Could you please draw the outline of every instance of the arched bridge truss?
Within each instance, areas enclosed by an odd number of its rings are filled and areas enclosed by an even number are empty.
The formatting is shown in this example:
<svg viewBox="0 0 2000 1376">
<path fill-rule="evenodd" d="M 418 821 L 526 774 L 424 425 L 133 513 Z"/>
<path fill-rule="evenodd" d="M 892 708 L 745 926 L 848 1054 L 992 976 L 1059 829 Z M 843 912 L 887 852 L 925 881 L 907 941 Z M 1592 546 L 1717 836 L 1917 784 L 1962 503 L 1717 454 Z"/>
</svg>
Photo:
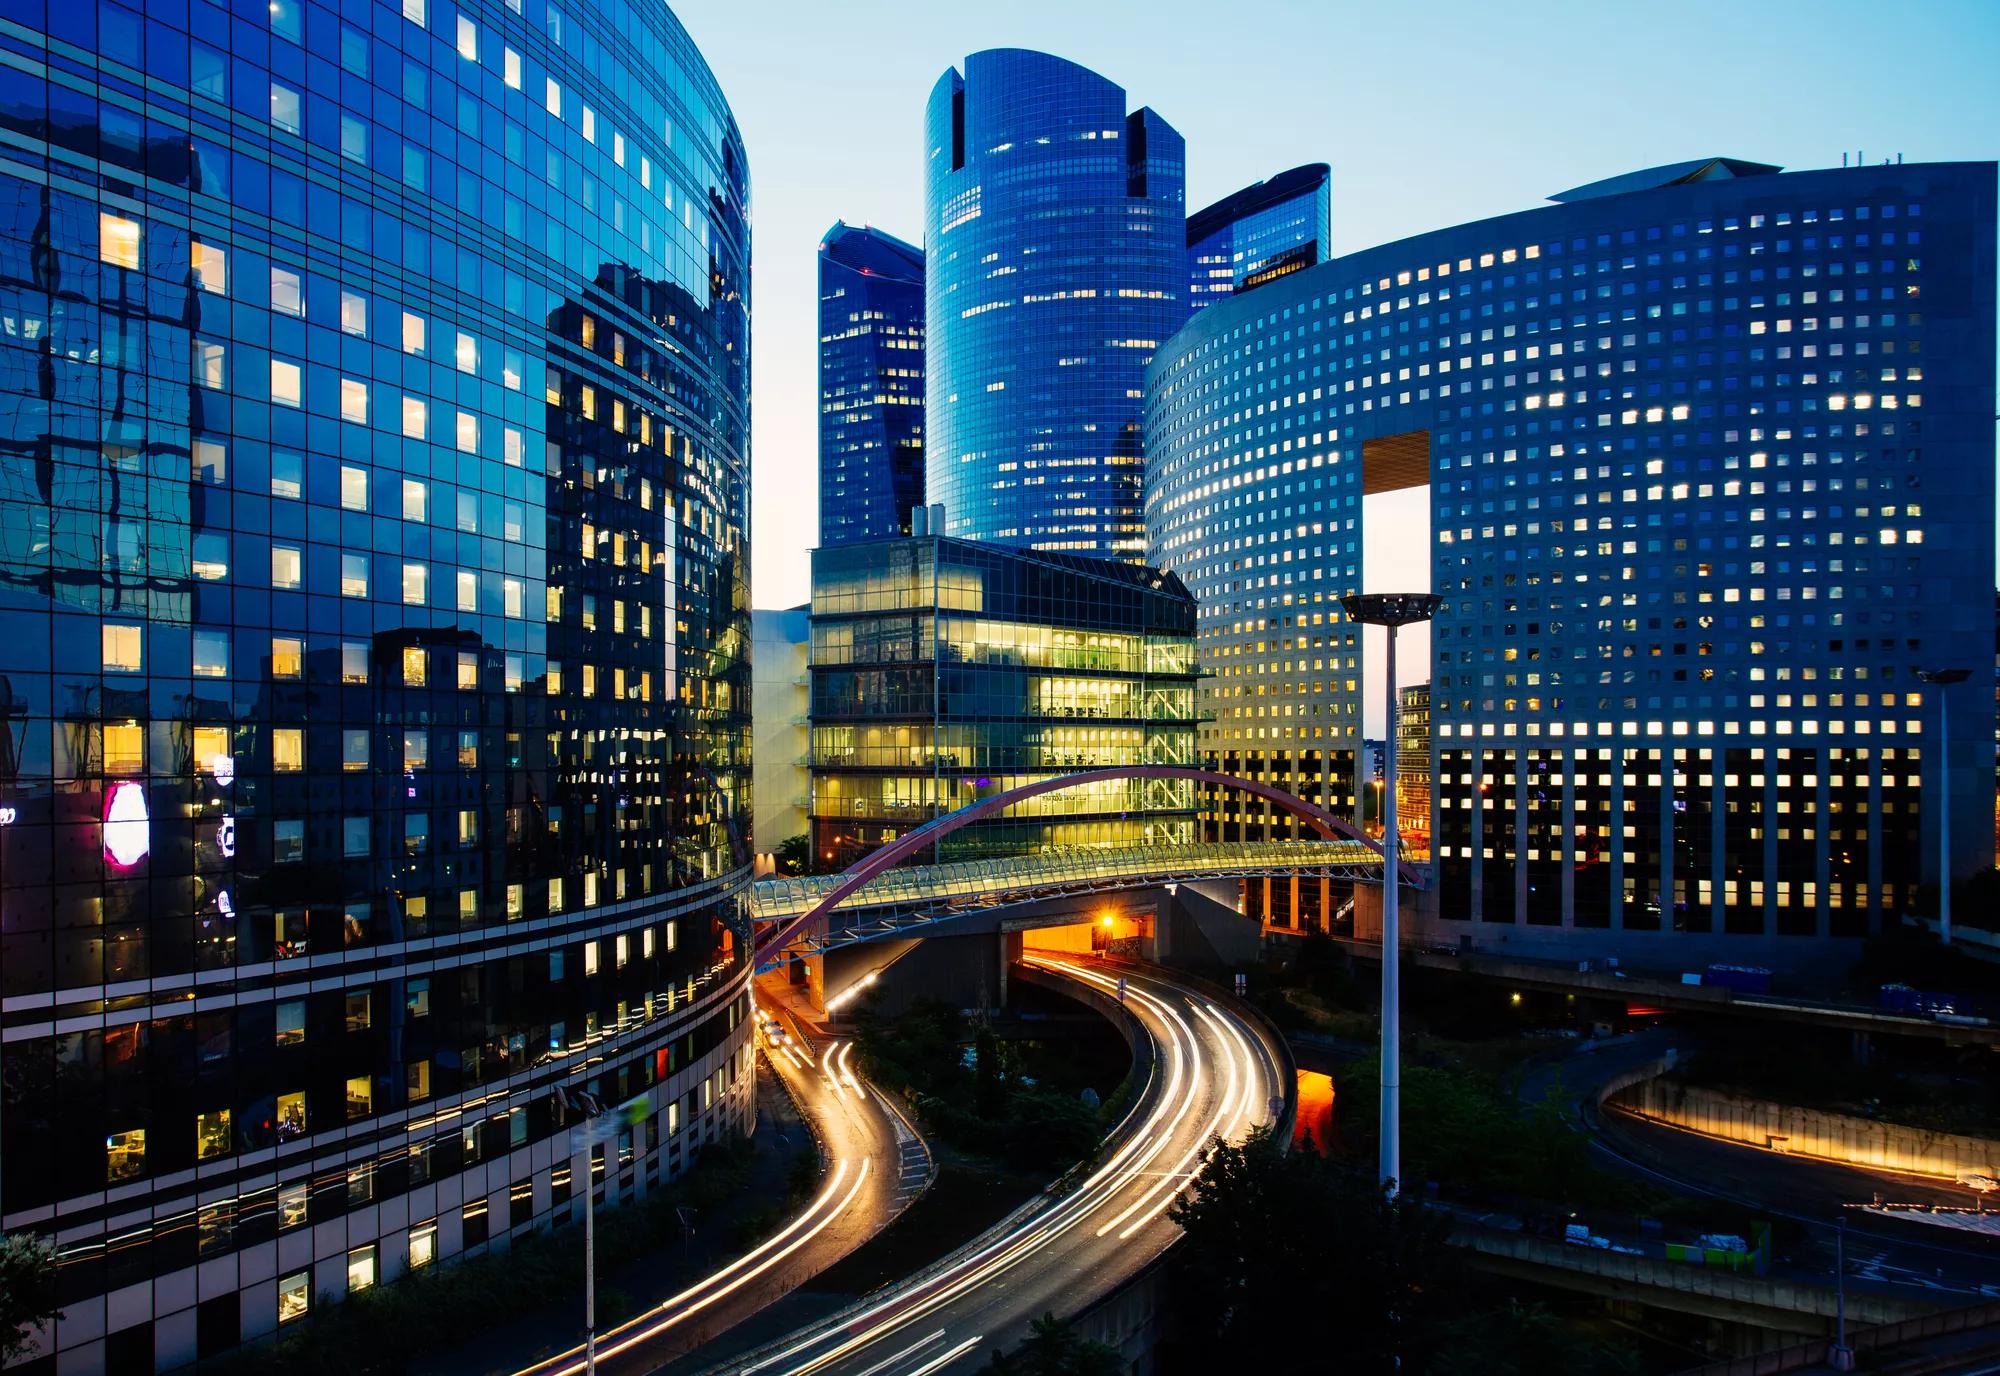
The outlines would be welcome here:
<svg viewBox="0 0 2000 1376">
<path fill-rule="evenodd" d="M 1021 905 L 1063 896 L 1215 879 L 1307 874 L 1380 882 L 1382 849 L 1344 818 L 1271 786 L 1219 772 L 1184 766 L 1146 765 L 1085 771 L 1026 784 L 936 818 L 866 856 L 841 874 L 800 879 L 766 879 L 753 885 L 752 916 L 758 932 L 754 951 L 759 968 L 773 964 L 791 947 L 790 955 L 899 935 L 973 912 Z M 1132 779 L 1187 780 L 1249 793 L 1302 820 L 1321 840 L 1069 851 L 927 866 L 897 866 L 949 834 L 1035 796 L 1102 781 Z M 1415 870 L 1401 866 L 1404 883 L 1418 883 Z"/>
</svg>

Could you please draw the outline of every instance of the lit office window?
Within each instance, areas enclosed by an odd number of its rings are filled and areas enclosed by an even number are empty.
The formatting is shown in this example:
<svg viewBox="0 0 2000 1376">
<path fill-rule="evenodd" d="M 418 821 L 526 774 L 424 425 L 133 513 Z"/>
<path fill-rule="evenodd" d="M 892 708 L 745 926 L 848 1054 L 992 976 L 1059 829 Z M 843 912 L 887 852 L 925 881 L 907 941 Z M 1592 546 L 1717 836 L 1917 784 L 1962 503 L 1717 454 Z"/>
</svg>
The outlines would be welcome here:
<svg viewBox="0 0 2000 1376">
<path fill-rule="evenodd" d="M 277 1321 L 282 1325 L 305 1317 L 310 1311 L 311 1292 L 309 1271 L 298 1271 L 282 1277 L 278 1283 L 277 1306 Z"/>
<path fill-rule="evenodd" d="M 270 362 L 270 388 L 271 400 L 276 404 L 296 408 L 302 405 L 302 370 L 297 363 L 273 357 Z"/>
<path fill-rule="evenodd" d="M 106 211 L 100 213 L 100 261 L 113 266 L 137 270 L 141 265 L 141 222 Z"/>
<path fill-rule="evenodd" d="M 205 293 L 227 295 L 227 255 L 225 250 L 216 245 L 196 241 L 191 244 L 191 266 L 196 287 Z"/>
<path fill-rule="evenodd" d="M 102 663 L 107 671 L 138 673 L 143 668 L 143 628 L 139 625 L 104 623 L 101 630 Z"/>
<path fill-rule="evenodd" d="M 302 277 L 297 271 L 273 265 L 271 272 L 271 304 L 273 311 L 302 319 L 304 313 L 304 303 Z"/>
<path fill-rule="evenodd" d="M 299 91 L 274 80 L 270 83 L 270 121 L 274 127 L 294 135 L 302 133 L 302 99 Z"/>
</svg>

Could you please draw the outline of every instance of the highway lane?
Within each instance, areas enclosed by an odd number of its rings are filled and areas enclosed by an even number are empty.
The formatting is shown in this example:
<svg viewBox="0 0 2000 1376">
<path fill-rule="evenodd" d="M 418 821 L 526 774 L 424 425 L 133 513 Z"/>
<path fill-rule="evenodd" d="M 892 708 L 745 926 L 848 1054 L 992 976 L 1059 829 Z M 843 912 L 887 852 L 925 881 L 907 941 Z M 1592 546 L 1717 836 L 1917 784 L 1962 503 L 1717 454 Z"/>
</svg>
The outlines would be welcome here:
<svg viewBox="0 0 2000 1376">
<path fill-rule="evenodd" d="M 1284 1096 L 1287 1059 L 1252 1022 L 1219 1000 L 1175 982 L 1166 971 L 1107 966 L 1082 958 L 1031 955 L 1029 962 L 1115 995 L 1121 972 L 1126 978 L 1125 1003 L 1154 1045 L 1147 1082 L 1124 1120 L 1107 1140 L 1105 1155 L 1067 1193 L 1039 1200 L 929 1270 L 870 1297 L 852 1310 L 714 1369 L 737 1376 L 930 1376 L 983 1369 L 991 1348 L 1013 1346 L 1043 1312 L 1071 1313 L 1151 1263 L 1179 1232 L 1165 1212 L 1191 1179 L 1204 1146 L 1217 1135 L 1235 1141 L 1271 1117 L 1271 1101 Z"/>
<path fill-rule="evenodd" d="M 1971 1203 L 1972 1195 L 1937 1182 L 1771 1152 L 1648 1121 L 1596 1102 L 1602 1087 L 1627 1072 L 1652 1063 L 1687 1034 L 1658 1027 L 1609 1046 L 1580 1048 L 1567 1057 L 1546 1061 L 1525 1074 L 1516 1092 L 1523 1103 L 1538 1103 L 1551 1089 L 1560 1088 L 1566 1121 L 1573 1130 L 1585 1135 L 1598 1162 L 1681 1194 L 1716 1199 L 1802 1225 L 1807 1237 L 1778 1271 L 1821 1283 L 1833 1275 L 1836 1251 L 1833 1221 L 1845 1215 L 1849 1224 L 1845 1247 L 1850 1277 L 1878 1285 L 1975 1299 L 2000 1297 L 2000 1252 L 1976 1242 L 1959 1242 L 1943 1230 L 1930 1231 L 1917 1224 L 1882 1221 L 1846 1208 L 1877 1196 L 1902 1202 Z"/>
<path fill-rule="evenodd" d="M 598 1369 L 608 1376 L 643 1376 L 724 1332 L 796 1289 L 879 1233 L 921 1192 L 932 1171 L 929 1150 L 898 1111 L 855 1072 L 853 1045 L 845 1040 L 812 1041 L 785 1014 L 759 1009 L 757 1035 L 764 1064 L 778 1075 L 817 1134 L 829 1160 L 820 1188 L 806 1206 L 763 1243 L 652 1308 L 598 1337 Z M 582 1344 L 521 1369 L 515 1376 L 576 1376 L 586 1367 Z"/>
</svg>

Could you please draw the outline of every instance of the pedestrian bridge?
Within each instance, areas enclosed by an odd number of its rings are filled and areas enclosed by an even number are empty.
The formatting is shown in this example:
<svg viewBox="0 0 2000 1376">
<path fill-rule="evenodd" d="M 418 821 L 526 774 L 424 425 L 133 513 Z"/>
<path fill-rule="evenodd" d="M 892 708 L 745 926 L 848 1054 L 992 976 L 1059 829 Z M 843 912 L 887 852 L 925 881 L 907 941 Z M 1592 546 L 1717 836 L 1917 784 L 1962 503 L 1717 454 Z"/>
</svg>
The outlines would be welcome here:
<svg viewBox="0 0 2000 1376">
<path fill-rule="evenodd" d="M 1367 842 L 1340 840 L 1063 850 L 998 859 L 900 867 L 886 871 L 828 908 L 826 930 L 803 932 L 798 943 L 813 951 L 907 933 L 909 928 L 947 920 L 973 912 L 1054 898 L 1173 883 L 1286 875 L 1302 875 L 1380 881 L 1381 855 Z M 766 878 L 751 885 L 751 919 L 761 928 L 813 912 L 846 876 L 834 874 L 799 878 Z"/>
<path fill-rule="evenodd" d="M 839 875 L 764 879 L 752 884 L 750 903 L 758 967 L 843 945 L 899 935 L 973 912 L 1080 894 L 1194 881 L 1299 874 L 1381 882 L 1381 848 L 1344 819 L 1271 786 L 1208 770 L 1174 766 L 1134 766 L 1089 771 L 1032 782 L 932 820 L 867 856 Z M 1106 779 L 1135 777 L 1187 779 L 1258 795 L 1307 824 L 1320 840 L 1065 850 L 998 859 L 911 866 L 901 865 L 952 832 L 1028 798 Z M 1403 866 L 1405 883 L 1415 877 Z"/>
</svg>

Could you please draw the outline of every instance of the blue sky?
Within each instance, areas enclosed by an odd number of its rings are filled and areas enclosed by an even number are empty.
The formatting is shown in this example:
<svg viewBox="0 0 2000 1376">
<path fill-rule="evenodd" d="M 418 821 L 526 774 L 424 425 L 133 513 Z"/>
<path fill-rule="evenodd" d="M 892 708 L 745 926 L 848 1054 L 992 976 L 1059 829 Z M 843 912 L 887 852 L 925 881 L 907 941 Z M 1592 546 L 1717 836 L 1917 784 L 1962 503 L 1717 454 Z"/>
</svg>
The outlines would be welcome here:
<svg viewBox="0 0 2000 1376">
<path fill-rule="evenodd" d="M 757 606 L 794 605 L 807 597 L 806 552 L 815 541 L 815 273 L 817 239 L 837 219 L 873 224 L 920 243 L 922 101 L 940 72 L 981 47 L 1024 46 L 1053 52 L 1100 71 L 1179 128 L 1188 143 L 1190 209 L 1299 162 L 1332 164 L 1334 248 L 1343 253 L 1449 224 L 1531 207 L 1551 192 L 1621 171 L 1716 153 L 1804 168 L 1839 164 L 1843 151 L 1911 160 L 1995 159 L 2000 149 L 2000 0 L 1906 0 L 1902 3 L 1768 0 L 1641 6 L 1621 3 L 1404 3 L 1027 0 L 975 5 L 959 0 L 673 0 L 675 10 L 707 57 L 745 133 L 753 182 L 754 590 Z M 1414 563 L 1370 562 L 1369 582 L 1424 582 L 1424 541 L 1403 540 Z M 1387 522 L 1423 522 L 1424 505 L 1404 494 L 1369 510 L 1374 549 Z"/>
</svg>

